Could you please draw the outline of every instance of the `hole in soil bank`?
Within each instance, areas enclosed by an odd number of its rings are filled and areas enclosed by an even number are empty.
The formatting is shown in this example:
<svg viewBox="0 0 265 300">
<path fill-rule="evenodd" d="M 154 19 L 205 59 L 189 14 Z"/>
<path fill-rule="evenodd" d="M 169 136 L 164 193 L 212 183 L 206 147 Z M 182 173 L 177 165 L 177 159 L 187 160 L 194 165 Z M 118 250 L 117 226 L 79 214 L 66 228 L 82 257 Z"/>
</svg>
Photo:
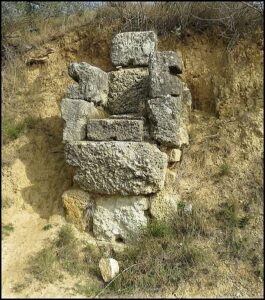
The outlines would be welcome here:
<svg viewBox="0 0 265 300">
<path fill-rule="evenodd" d="M 119 235 L 115 237 L 115 241 L 118 243 L 122 243 L 125 244 L 125 241 L 123 237 Z"/>
</svg>

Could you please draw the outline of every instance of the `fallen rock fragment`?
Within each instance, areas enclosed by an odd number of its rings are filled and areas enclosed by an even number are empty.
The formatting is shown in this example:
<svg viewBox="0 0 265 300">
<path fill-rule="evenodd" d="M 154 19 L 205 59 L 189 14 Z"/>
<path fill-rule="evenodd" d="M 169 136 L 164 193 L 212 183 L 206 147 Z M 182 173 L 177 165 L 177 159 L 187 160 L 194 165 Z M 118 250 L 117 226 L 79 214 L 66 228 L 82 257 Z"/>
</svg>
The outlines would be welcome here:
<svg viewBox="0 0 265 300">
<path fill-rule="evenodd" d="M 104 281 L 107 282 L 108 282 L 114 278 L 119 272 L 119 265 L 117 261 L 115 259 L 111 258 L 101 258 L 99 262 L 99 265 L 100 271 Z"/>
<path fill-rule="evenodd" d="M 180 149 L 173 149 L 170 151 L 169 158 L 169 162 L 179 162 L 181 158 L 181 155 L 182 153 Z"/>
</svg>

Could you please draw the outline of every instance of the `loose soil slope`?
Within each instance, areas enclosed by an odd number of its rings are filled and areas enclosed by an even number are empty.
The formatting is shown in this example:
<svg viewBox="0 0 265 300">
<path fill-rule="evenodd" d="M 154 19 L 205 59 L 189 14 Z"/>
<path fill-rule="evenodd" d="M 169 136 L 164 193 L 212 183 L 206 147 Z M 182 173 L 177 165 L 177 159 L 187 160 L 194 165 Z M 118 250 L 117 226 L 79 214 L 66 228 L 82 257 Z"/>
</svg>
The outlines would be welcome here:
<svg viewBox="0 0 265 300">
<path fill-rule="evenodd" d="M 61 198 L 63 192 L 72 186 L 72 170 L 65 164 L 62 142 L 63 123 L 60 116 L 60 103 L 65 93 L 67 85 L 71 80 L 66 71 L 70 62 L 83 61 L 96 65 L 106 71 L 112 70 L 109 54 L 110 43 L 112 36 L 111 30 L 99 34 L 97 30 L 92 34 L 90 28 L 81 27 L 41 46 L 37 51 L 41 52 L 48 48 L 53 48 L 47 64 L 28 66 L 22 64 L 12 67 L 10 74 L 5 73 L 3 90 L 4 98 L 2 106 L 4 115 L 17 120 L 23 120 L 30 115 L 35 120 L 18 138 L 5 144 L 2 150 L 3 164 L 2 168 L 3 224 L 13 223 L 14 231 L 3 239 L 3 297 L 81 297 L 71 290 L 78 278 L 66 277 L 61 283 L 44 286 L 31 278 L 27 271 L 27 260 L 47 243 L 47 239 L 51 239 L 65 221 Z M 263 218 L 263 70 L 263 40 L 242 39 L 232 53 L 228 53 L 221 40 L 208 38 L 207 34 L 190 36 L 184 42 L 173 36 L 160 39 L 159 50 L 174 50 L 182 55 L 185 67 L 183 78 L 191 89 L 193 100 L 193 109 L 190 120 L 190 147 L 185 149 L 181 163 L 173 169 L 178 173 L 175 188 L 184 200 L 189 201 L 195 207 L 202 207 L 203 217 L 208 225 L 214 232 L 213 239 L 199 241 L 207 247 L 218 247 L 219 236 L 212 217 L 219 208 L 221 204 L 232 199 L 245 209 L 250 219 L 247 227 L 239 233 L 247 237 L 253 248 L 260 256 L 263 240 L 262 224 Z M 170 291 L 166 296 L 189 297 L 255 297 L 262 297 L 262 283 L 253 272 L 249 264 L 231 260 L 231 264 L 221 264 L 223 276 L 215 286 L 205 284 L 202 290 L 196 282 L 184 282 L 175 293 Z M 225 164 L 229 169 L 229 176 L 220 176 L 220 169 Z M 25 278 L 31 281 L 31 285 L 26 285 L 21 289 L 16 288 Z M 43 231 L 43 226 L 48 223 L 53 225 L 52 231 Z M 34 56 L 34 52 L 26 55 Z"/>
</svg>

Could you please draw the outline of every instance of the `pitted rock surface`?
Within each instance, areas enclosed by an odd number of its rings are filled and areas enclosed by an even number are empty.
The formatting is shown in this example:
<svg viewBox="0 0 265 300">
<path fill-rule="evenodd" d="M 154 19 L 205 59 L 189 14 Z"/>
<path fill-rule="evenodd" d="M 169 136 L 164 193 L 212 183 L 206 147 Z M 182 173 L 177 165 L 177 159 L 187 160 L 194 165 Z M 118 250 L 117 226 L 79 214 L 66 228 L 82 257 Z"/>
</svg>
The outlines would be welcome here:
<svg viewBox="0 0 265 300">
<path fill-rule="evenodd" d="M 166 96 L 166 97 L 157 98 L 148 100 L 148 104 L 149 118 L 151 125 L 151 134 L 154 139 L 155 140 L 163 145 L 170 146 L 170 147 L 179 146 L 179 138 L 180 116 L 182 104 L 181 101 L 181 97 Z"/>
<path fill-rule="evenodd" d="M 95 119 L 93 120 L 89 120 L 87 124 L 87 136 L 88 140 L 93 141 L 142 141 L 143 137 L 143 120 L 133 120 L 111 119 L 101 119 L 97 120 Z"/>
<path fill-rule="evenodd" d="M 156 50 L 157 38 L 155 33 L 151 31 L 146 31 L 144 32 L 128 32 L 120 33 L 115 36 L 112 41 L 111 54 L 111 60 L 114 66 L 148 66 L 149 56 L 152 53 Z"/>
<path fill-rule="evenodd" d="M 164 51 L 162 52 L 156 52 L 157 63 L 164 67 L 164 71 L 169 72 L 176 75 L 179 74 L 181 74 L 183 70 L 183 63 L 182 59 L 178 56 L 176 52 L 172 51 Z"/>
<path fill-rule="evenodd" d="M 181 80 L 170 72 L 170 69 L 175 71 L 172 73 L 177 73 L 177 70 L 182 70 L 181 64 L 175 63 L 175 65 L 171 62 L 173 66 L 169 68 L 169 59 L 167 53 L 161 52 L 154 52 L 150 57 L 149 65 L 150 83 L 150 97 L 153 98 L 169 95 L 176 96 L 180 96 L 182 92 L 182 84 Z"/>
<path fill-rule="evenodd" d="M 140 114 L 141 113 L 133 113 L 131 114 L 113 115 L 111 115 L 107 118 L 111 119 L 115 119 L 132 120 L 139 120 L 143 121 L 143 140 L 146 141 L 151 142 L 152 140 L 150 133 L 148 119 Z"/>
<path fill-rule="evenodd" d="M 143 142 L 98 142 L 82 141 L 69 143 L 65 145 L 66 160 L 68 164 L 78 167 L 74 178 L 81 188 L 88 191 L 103 194 L 112 194 L 133 195 L 148 194 L 156 192 L 162 189 L 164 185 L 165 175 L 167 164 L 167 155 L 163 153 L 154 145 Z"/>
<path fill-rule="evenodd" d="M 61 115 L 65 122 L 65 126 L 63 132 L 63 142 L 72 141 L 78 141 L 85 140 L 86 136 L 86 128 L 88 119 L 93 118 L 98 118 L 98 112 L 97 108 L 95 108 L 94 104 L 80 99 L 76 100 L 66 98 L 61 101 Z"/>
<path fill-rule="evenodd" d="M 180 198 L 178 195 L 164 191 L 160 191 L 150 197 L 150 212 L 152 216 L 153 217 L 158 220 L 163 221 L 167 221 L 176 219 L 177 215 L 178 205 Z"/>
<path fill-rule="evenodd" d="M 79 84 L 77 85 L 70 85 L 68 88 L 67 97 L 74 99 L 82 99 L 93 102 L 97 104 L 105 105 L 107 101 L 108 93 L 108 74 L 99 68 L 96 67 L 84 62 L 80 63 L 73 63 L 69 65 L 68 71 L 69 75 Z"/>
<path fill-rule="evenodd" d="M 115 71 L 109 73 L 109 96 L 107 106 L 108 111 L 112 114 L 118 114 L 137 113 L 144 114 L 145 104 L 148 98 L 149 90 L 149 73 L 147 68 L 136 68 L 132 69 L 122 69 Z"/>
<path fill-rule="evenodd" d="M 100 240 L 107 240 L 111 242 L 125 242 L 133 240 L 134 235 L 138 233 L 141 229 L 147 225 L 148 221 L 147 217 L 145 216 L 145 212 L 149 207 L 149 202 L 147 198 L 143 196 L 114 196 L 108 197 L 104 196 L 96 199 L 96 206 L 93 221 L 93 232 L 96 238 Z"/>
</svg>

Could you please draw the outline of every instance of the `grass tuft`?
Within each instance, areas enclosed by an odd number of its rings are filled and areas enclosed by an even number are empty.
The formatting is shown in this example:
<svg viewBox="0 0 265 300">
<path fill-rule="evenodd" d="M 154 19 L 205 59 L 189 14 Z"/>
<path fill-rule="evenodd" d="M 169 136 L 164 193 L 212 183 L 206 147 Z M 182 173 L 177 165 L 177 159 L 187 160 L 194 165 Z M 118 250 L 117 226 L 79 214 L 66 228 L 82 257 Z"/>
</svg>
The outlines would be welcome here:
<svg viewBox="0 0 265 300">
<path fill-rule="evenodd" d="M 43 249 L 33 258 L 30 266 L 30 270 L 33 275 L 36 279 L 41 281 L 44 282 L 49 282 L 51 283 L 60 278 L 60 273 L 58 269 L 58 262 L 55 250 L 53 245 L 51 246 Z"/>
<path fill-rule="evenodd" d="M 2 231 L 3 237 L 9 236 L 11 232 L 15 231 L 14 230 L 14 227 L 12 223 L 8 223 L 10 224 L 4 225 L 2 227 Z"/>
<path fill-rule="evenodd" d="M 42 229 L 45 231 L 46 231 L 52 228 L 52 225 L 51 224 L 48 224 L 44 225 Z"/>
<path fill-rule="evenodd" d="M 226 176 L 230 175 L 231 171 L 231 170 L 230 166 L 226 163 L 224 163 L 218 168 L 220 168 L 219 173 L 220 176 Z"/>
<path fill-rule="evenodd" d="M 37 120 L 31 117 L 28 117 L 23 120 L 24 121 L 17 122 L 12 119 L 8 118 L 4 119 L 3 124 L 3 140 L 4 144 L 10 141 L 12 141 L 16 139 L 22 134 L 24 133 L 26 129 L 33 129 L 36 124 Z"/>
</svg>

